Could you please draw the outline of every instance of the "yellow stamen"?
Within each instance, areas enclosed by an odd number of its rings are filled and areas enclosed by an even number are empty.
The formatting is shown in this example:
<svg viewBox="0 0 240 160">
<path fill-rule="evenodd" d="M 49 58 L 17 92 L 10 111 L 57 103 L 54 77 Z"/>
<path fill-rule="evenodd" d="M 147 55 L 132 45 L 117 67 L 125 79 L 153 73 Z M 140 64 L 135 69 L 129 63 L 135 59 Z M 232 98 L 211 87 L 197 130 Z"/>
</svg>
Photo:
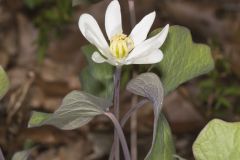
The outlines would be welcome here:
<svg viewBox="0 0 240 160">
<path fill-rule="evenodd" d="M 114 36 L 113 36 L 110 42 L 110 48 L 111 52 L 113 55 L 114 56 L 119 60 L 123 59 L 123 58 L 127 57 L 127 56 L 132 49 L 134 48 L 134 44 L 133 40 L 129 37 L 128 37 L 124 34 L 118 34 Z"/>
</svg>

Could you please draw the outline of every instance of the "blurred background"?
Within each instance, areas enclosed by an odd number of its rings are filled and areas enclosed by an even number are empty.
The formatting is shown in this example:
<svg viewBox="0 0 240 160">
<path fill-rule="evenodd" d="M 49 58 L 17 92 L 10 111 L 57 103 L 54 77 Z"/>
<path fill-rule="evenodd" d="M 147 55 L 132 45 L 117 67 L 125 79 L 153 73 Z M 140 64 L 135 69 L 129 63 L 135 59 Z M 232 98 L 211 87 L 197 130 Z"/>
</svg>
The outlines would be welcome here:
<svg viewBox="0 0 240 160">
<path fill-rule="evenodd" d="M 112 141 L 112 125 L 108 118 L 100 116 L 96 118 L 87 125 L 79 129 L 71 131 L 61 131 L 52 127 L 41 127 L 28 129 L 27 124 L 32 110 L 52 112 L 60 106 L 62 98 L 73 89 L 84 89 L 79 79 L 81 72 L 88 63 L 80 47 L 88 43 L 81 34 L 78 28 L 78 20 L 80 15 L 86 12 L 92 14 L 98 21 L 103 31 L 104 17 L 106 8 L 110 0 L 83 0 L 73 7 L 71 0 L 0 0 L 0 65 L 6 69 L 11 82 L 11 89 L 0 105 L 0 145 L 5 155 L 8 159 L 17 151 L 29 148 L 33 143 L 38 145 L 33 151 L 31 157 L 38 160 L 105 160 L 108 156 Z M 189 160 L 193 159 L 192 150 L 192 144 L 199 132 L 210 119 L 217 117 L 229 121 L 240 121 L 240 10 L 240 0 L 135 0 L 137 21 L 140 21 L 143 16 L 155 10 L 157 14 L 152 30 L 167 24 L 185 26 L 191 30 L 193 41 L 208 44 L 211 48 L 216 68 L 208 74 L 194 79 L 180 87 L 165 98 L 163 110 L 171 126 L 175 143 L 177 154 Z M 146 106 L 138 112 L 138 140 L 139 160 L 143 159 L 150 147 L 152 138 L 153 117 L 152 108 Z M 123 23 L 125 34 L 131 30 L 127 0 L 120 0 L 122 11 Z M 127 109 L 130 103 L 129 94 L 123 91 L 121 99 L 122 106 Z M 126 135 L 129 139 L 129 125 L 125 129 Z"/>
</svg>

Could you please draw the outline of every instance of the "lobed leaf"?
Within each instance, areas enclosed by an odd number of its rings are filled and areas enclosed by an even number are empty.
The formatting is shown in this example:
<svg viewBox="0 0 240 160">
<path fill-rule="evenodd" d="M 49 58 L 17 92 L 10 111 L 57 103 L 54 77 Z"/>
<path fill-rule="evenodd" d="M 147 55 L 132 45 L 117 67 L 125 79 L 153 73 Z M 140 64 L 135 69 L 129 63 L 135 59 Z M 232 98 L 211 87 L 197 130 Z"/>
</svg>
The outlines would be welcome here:
<svg viewBox="0 0 240 160">
<path fill-rule="evenodd" d="M 218 119 L 214 119 L 208 123 L 200 133 L 193 145 L 193 149 L 194 157 L 198 160 L 235 160 L 239 159 L 240 155 L 240 122 L 232 123 L 226 122 Z"/>
<path fill-rule="evenodd" d="M 207 45 L 194 43 L 192 39 L 190 31 L 186 28 L 181 26 L 171 26 L 166 40 L 161 48 L 164 54 L 163 60 L 159 63 L 156 64 L 154 68 L 160 73 L 160 76 L 164 86 L 164 90 L 166 94 L 176 88 L 181 84 L 193 78 L 206 73 L 210 71 L 214 68 L 214 62 L 212 57 L 210 48 Z M 154 35 L 161 31 L 161 29 L 157 29 L 150 34 Z"/>
</svg>

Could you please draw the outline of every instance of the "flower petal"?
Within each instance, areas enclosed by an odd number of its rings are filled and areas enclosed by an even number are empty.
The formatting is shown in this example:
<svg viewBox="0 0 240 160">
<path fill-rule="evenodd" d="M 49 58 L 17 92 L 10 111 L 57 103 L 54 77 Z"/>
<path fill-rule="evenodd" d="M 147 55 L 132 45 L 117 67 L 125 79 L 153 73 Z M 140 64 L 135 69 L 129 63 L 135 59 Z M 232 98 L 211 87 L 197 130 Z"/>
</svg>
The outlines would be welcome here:
<svg viewBox="0 0 240 160">
<path fill-rule="evenodd" d="M 115 66 L 118 65 L 120 65 L 113 59 L 105 59 L 99 52 L 95 51 L 92 55 L 92 57 L 91 57 L 94 62 L 97 63 L 102 63 L 106 62 L 110 64 Z"/>
<path fill-rule="evenodd" d="M 96 52 L 93 53 L 91 58 L 92 58 L 93 61 L 97 63 L 102 63 L 106 61 L 106 59 L 102 57 L 100 53 L 96 51 Z"/>
<path fill-rule="evenodd" d="M 160 48 L 164 42 L 167 36 L 169 28 L 169 25 L 166 25 L 161 32 L 156 35 L 153 37 L 144 41 L 145 42 L 141 43 L 132 50 L 129 55 L 126 59 L 128 61 L 134 61 L 134 59 L 144 57 L 151 52 L 155 50 Z"/>
<path fill-rule="evenodd" d="M 97 47 L 103 55 L 107 57 L 111 56 L 110 49 L 109 51 L 109 46 L 105 38 L 104 37 L 102 32 L 98 24 L 94 18 L 90 15 L 88 14 L 84 14 L 80 16 L 79 21 L 79 26 L 80 30 L 85 38 L 91 43 Z"/>
<path fill-rule="evenodd" d="M 108 6 L 106 11 L 105 18 L 105 27 L 107 35 L 109 40 L 111 40 L 112 37 L 117 34 L 121 34 L 122 32 L 122 25 L 121 12 L 120 5 L 118 1 L 119 0 L 113 0 Z"/>
<path fill-rule="evenodd" d="M 160 62 L 163 58 L 163 54 L 161 50 L 157 49 L 158 50 L 155 50 L 148 55 L 144 57 L 141 57 L 136 59 L 135 58 L 133 62 L 130 63 L 133 64 L 152 64 Z"/>
<path fill-rule="evenodd" d="M 145 16 L 133 29 L 130 35 L 130 36 L 134 42 L 135 47 L 136 46 L 145 40 L 152 25 L 156 16 L 156 12 L 155 11 Z"/>
</svg>

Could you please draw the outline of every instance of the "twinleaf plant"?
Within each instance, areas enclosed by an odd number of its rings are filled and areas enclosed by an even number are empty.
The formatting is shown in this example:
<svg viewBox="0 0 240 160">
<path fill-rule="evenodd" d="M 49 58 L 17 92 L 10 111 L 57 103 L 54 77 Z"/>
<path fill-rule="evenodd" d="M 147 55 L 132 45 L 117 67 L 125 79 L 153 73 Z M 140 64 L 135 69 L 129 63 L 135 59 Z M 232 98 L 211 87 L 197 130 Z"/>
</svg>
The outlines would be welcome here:
<svg viewBox="0 0 240 160">
<path fill-rule="evenodd" d="M 129 36 L 123 33 L 122 24 L 121 11 L 119 2 L 115 0 L 108 5 L 105 16 L 105 27 L 108 39 L 110 43 L 107 42 L 99 26 L 96 21 L 92 16 L 88 14 L 84 14 L 80 16 L 79 23 L 79 28 L 83 35 L 89 42 L 97 47 L 98 51 L 94 51 L 91 57 L 94 62 L 98 63 L 102 63 L 106 62 L 111 65 L 116 66 L 116 70 L 114 78 L 114 107 L 113 112 L 117 120 L 119 119 L 119 96 L 120 88 L 121 70 L 123 65 L 138 64 L 152 64 L 157 63 L 161 61 L 163 57 L 163 53 L 159 48 L 161 47 L 167 36 L 169 28 L 168 24 L 163 30 L 152 37 L 148 39 L 146 39 L 149 31 L 154 21 L 156 15 L 155 11 L 147 15 L 134 27 Z M 110 159 L 119 159 L 119 146 L 117 131 L 117 127 L 114 136 L 114 141 L 112 151 L 111 153 L 115 153 L 110 155 Z M 125 159 L 131 159 L 127 148 L 123 148 Z M 155 117 L 158 117 L 160 109 L 154 107 L 155 112 Z M 161 103 L 155 104 L 159 108 Z M 158 118 L 155 118 L 155 122 L 156 122 Z"/>
<path fill-rule="evenodd" d="M 170 128 L 167 120 L 162 112 L 162 106 L 164 102 L 164 96 L 176 88 L 181 84 L 195 77 L 206 73 L 213 69 L 214 65 L 209 46 L 192 42 L 190 31 L 184 27 L 167 25 L 163 28 L 159 28 L 149 34 L 150 29 L 156 16 L 155 12 L 150 13 L 143 18 L 133 29 L 129 34 L 124 33 L 122 27 L 121 7 L 117 0 L 111 1 L 106 10 L 105 19 L 106 39 L 97 22 L 91 15 L 85 13 L 80 16 L 78 25 L 83 36 L 91 43 L 83 47 L 82 50 L 87 59 L 88 65 L 82 72 L 80 77 L 84 91 L 73 91 L 66 95 L 62 102 L 61 106 L 53 113 L 48 113 L 34 112 L 29 123 L 29 127 L 44 125 L 51 125 L 66 130 L 70 130 L 78 128 L 90 122 L 95 116 L 102 115 L 108 116 L 113 123 L 115 128 L 113 145 L 110 152 L 109 159 L 120 160 L 120 154 L 119 142 L 120 142 L 125 160 L 130 160 L 131 157 L 123 130 L 124 126 L 134 112 L 135 112 L 147 103 L 151 103 L 154 115 L 152 144 L 144 160 L 171 160 L 177 157 Z M 211 134 L 206 128 L 200 135 L 194 145 L 194 154 L 197 159 L 214 159 L 218 158 L 212 150 L 216 147 L 220 145 L 221 137 L 211 138 L 205 135 Z M 140 97 L 138 102 L 134 105 L 120 118 L 119 111 L 121 109 L 120 98 L 120 87 L 121 83 L 127 85 L 122 85 L 122 88 Z M 131 65 L 138 64 L 139 69 L 142 73 L 131 79 L 132 71 Z M 209 149 L 213 154 L 206 154 L 202 152 L 204 147 L 205 139 L 209 139 Z M 222 126 L 218 127 L 209 123 L 208 128 L 214 129 L 214 132 L 228 131 Z M 238 142 L 229 143 L 223 142 L 228 145 L 228 153 L 232 153 Z M 14 157 L 20 160 L 26 157 L 32 151 L 29 150 Z M 226 126 L 237 132 L 228 134 L 233 140 L 238 131 L 235 126 Z M 78 4 L 80 1 L 73 0 L 74 5 Z M 149 67 L 153 70 L 149 73 Z M 229 155 L 223 157 L 229 159 Z M 239 154 L 234 154 L 234 158 Z"/>
</svg>

